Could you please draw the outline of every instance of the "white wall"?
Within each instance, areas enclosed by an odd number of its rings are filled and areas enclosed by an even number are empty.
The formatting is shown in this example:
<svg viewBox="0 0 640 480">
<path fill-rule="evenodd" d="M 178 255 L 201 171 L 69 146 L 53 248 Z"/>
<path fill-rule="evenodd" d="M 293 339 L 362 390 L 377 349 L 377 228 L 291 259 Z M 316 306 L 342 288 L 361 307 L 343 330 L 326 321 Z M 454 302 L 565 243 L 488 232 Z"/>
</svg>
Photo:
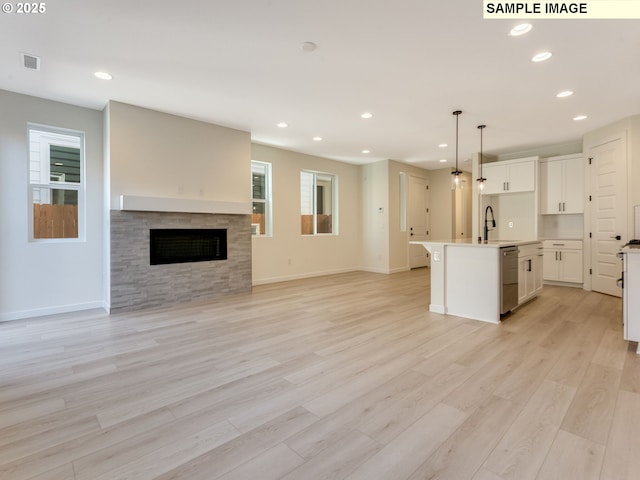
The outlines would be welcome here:
<svg viewBox="0 0 640 480">
<path fill-rule="evenodd" d="M 426 179 L 431 189 L 430 172 L 424 169 L 410 165 L 405 164 L 392 160 L 388 161 L 388 184 L 389 200 L 388 204 L 389 220 L 389 261 L 388 272 L 391 273 L 409 269 L 409 232 L 400 230 L 401 220 L 401 211 L 400 204 L 401 200 L 400 183 L 400 176 L 401 172 L 413 176 Z M 404 195 L 408 194 L 407 190 Z M 429 207 L 431 211 L 431 203 Z"/>
<path fill-rule="evenodd" d="M 68 311 L 104 307 L 104 270 L 102 260 L 104 225 L 103 202 L 103 167 L 102 112 L 68 105 L 0 90 L 0 203 L 2 207 L 2 219 L 0 226 L 0 320 L 8 320 Z M 81 131 L 85 132 L 86 158 L 86 241 L 42 242 L 30 242 L 28 236 L 28 176 L 28 122 Z"/>
<path fill-rule="evenodd" d="M 430 234 L 431 240 L 447 240 L 453 238 L 455 234 L 454 229 L 454 205 L 453 192 L 451 188 L 451 169 L 446 168 L 430 171 L 430 207 L 431 229 Z"/>
<path fill-rule="evenodd" d="M 496 228 L 489 232 L 489 240 L 530 240 L 538 238 L 537 225 L 537 217 L 538 213 L 536 208 L 537 198 L 533 192 L 524 192 L 522 193 L 514 193 L 489 196 L 483 196 L 483 207 L 481 211 L 484 219 L 485 206 L 491 205 L 494 211 L 496 223 Z M 484 222 L 482 222 L 482 228 L 484 228 Z"/>
<path fill-rule="evenodd" d="M 362 195 L 362 243 L 361 268 L 366 271 L 382 273 L 387 273 L 389 269 L 389 218 L 390 214 L 389 203 L 389 191 L 388 160 L 365 164 L 361 167 Z"/>
<path fill-rule="evenodd" d="M 251 181 L 250 158 L 251 146 L 249 133 L 117 102 L 111 101 L 108 106 L 109 130 L 110 209 L 119 209 L 119 198 L 121 194 L 233 202 L 251 202 Z"/>
<path fill-rule="evenodd" d="M 582 140 L 575 140 L 575 141 L 552 145 L 537 148 L 501 154 L 494 158 L 498 161 L 510 160 L 535 156 L 544 157 L 548 157 L 572 154 L 579 152 L 582 152 Z M 492 161 L 490 156 L 484 154 L 485 162 L 488 157 Z"/>
<path fill-rule="evenodd" d="M 261 145 L 253 144 L 251 159 L 272 163 L 273 237 L 253 237 L 253 284 L 260 284 L 306 277 L 357 270 L 360 264 L 361 238 L 360 166 L 358 166 Z M 339 218 L 338 235 L 304 236 L 300 234 L 300 172 L 303 168 L 337 175 L 338 179 L 339 198 L 338 202 Z M 246 178 L 250 182 L 250 174 Z"/>
</svg>

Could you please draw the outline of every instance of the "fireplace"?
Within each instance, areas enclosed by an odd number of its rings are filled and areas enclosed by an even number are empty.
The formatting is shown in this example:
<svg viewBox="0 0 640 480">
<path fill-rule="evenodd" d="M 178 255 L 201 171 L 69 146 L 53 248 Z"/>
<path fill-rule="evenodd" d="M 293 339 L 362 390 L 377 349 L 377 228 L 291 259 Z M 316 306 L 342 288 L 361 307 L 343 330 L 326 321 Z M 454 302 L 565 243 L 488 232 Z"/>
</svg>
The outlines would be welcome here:
<svg viewBox="0 0 640 480">
<path fill-rule="evenodd" d="M 219 214 L 112 210 L 110 218 L 111 223 L 110 252 L 110 304 L 112 313 L 193 301 L 207 300 L 222 296 L 251 292 L 251 214 Z M 185 263 L 173 263 L 172 253 L 165 252 L 166 246 L 172 246 L 187 243 L 186 253 L 182 247 L 179 255 Z M 152 264 L 152 237 L 159 245 L 160 255 L 165 261 Z M 207 238 L 209 233 L 221 233 L 225 235 L 216 239 Z"/>
<path fill-rule="evenodd" d="M 227 229 L 150 229 L 150 265 L 155 265 L 222 260 L 227 260 Z"/>
</svg>

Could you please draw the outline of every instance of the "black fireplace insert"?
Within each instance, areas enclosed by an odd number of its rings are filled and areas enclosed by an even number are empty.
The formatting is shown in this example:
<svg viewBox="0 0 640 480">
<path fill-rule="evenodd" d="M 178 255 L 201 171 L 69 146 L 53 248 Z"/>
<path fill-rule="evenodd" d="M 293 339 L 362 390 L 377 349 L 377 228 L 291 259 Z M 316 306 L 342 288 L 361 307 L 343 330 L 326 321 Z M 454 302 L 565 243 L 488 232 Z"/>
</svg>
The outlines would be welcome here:
<svg viewBox="0 0 640 480">
<path fill-rule="evenodd" d="M 227 259 L 227 229 L 150 229 L 150 264 L 154 265 L 180 263 L 225 260 Z"/>
</svg>

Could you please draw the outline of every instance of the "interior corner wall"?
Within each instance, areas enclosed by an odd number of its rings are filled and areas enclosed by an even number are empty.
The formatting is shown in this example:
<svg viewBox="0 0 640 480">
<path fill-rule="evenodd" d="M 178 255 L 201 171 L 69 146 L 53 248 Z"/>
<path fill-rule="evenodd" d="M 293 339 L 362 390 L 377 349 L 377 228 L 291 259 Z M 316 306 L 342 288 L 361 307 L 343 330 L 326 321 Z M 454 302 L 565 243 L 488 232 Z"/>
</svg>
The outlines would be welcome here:
<svg viewBox="0 0 640 480">
<path fill-rule="evenodd" d="M 103 245 L 104 231 L 103 188 L 103 121 L 102 112 L 38 98 L 0 90 L 0 202 L 3 206 L 0 227 L 0 321 L 95 308 L 104 308 L 104 290 Z M 28 209 L 32 207 L 28 203 L 28 126 L 29 122 L 81 131 L 85 133 L 86 185 L 86 241 L 29 241 Z"/>
<path fill-rule="evenodd" d="M 254 236 L 252 240 L 252 268 L 254 285 L 357 270 L 360 264 L 361 248 L 361 203 L 360 170 L 359 166 L 258 144 L 252 144 L 252 160 L 272 163 L 272 195 L 273 233 L 272 237 Z M 338 205 L 338 235 L 301 236 L 300 203 L 300 171 L 304 169 L 337 175 L 339 192 Z"/>
<path fill-rule="evenodd" d="M 453 191 L 451 188 L 451 169 L 446 168 L 430 171 L 430 238 L 433 240 L 445 240 L 454 238 L 454 208 Z"/>
</svg>

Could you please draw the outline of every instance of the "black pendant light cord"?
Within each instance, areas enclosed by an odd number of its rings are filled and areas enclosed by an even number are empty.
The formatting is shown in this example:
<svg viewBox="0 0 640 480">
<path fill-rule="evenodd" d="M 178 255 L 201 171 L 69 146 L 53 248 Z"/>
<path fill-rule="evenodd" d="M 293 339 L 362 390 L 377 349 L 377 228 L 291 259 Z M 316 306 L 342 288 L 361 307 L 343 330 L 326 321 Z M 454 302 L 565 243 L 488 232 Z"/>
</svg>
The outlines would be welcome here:
<svg viewBox="0 0 640 480">
<path fill-rule="evenodd" d="M 457 177 L 462 173 L 458 168 L 458 141 L 459 135 L 458 137 L 459 123 L 459 115 L 463 112 L 459 110 L 457 110 L 452 113 L 456 116 L 456 139 L 455 160 L 456 160 L 455 167 L 455 171 L 451 173 Z"/>
<path fill-rule="evenodd" d="M 476 128 L 480 129 L 480 177 L 476 180 L 481 184 L 486 180 L 483 176 L 483 129 L 486 128 L 486 125 L 480 125 Z"/>
</svg>

